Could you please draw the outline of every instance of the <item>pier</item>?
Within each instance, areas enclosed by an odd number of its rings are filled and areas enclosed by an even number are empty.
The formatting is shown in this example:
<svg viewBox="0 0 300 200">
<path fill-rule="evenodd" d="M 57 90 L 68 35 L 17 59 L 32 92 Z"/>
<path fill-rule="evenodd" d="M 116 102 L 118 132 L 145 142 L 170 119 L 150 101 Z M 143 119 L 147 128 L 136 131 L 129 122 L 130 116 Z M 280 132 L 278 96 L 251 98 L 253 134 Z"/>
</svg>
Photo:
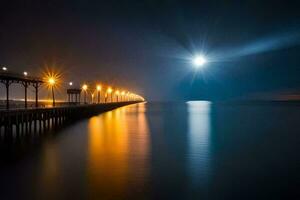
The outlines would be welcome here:
<svg viewBox="0 0 300 200">
<path fill-rule="evenodd" d="M 107 85 L 107 89 L 103 91 L 104 87 L 99 84 L 95 85 L 94 87 L 85 83 L 79 88 L 74 87 L 69 82 L 69 88 L 66 89 L 67 101 L 63 102 L 59 105 L 55 105 L 55 97 L 54 92 L 57 81 L 57 77 L 50 75 L 44 78 L 29 76 L 27 72 L 23 72 L 23 74 L 8 72 L 6 67 L 3 67 L 0 73 L 0 83 L 4 84 L 6 96 L 5 105 L 0 111 L 0 136 L 7 138 L 24 136 L 36 133 L 42 133 L 63 125 L 69 122 L 117 108 L 123 106 L 144 101 L 142 97 L 132 93 L 118 90 Z M 24 100 L 22 108 L 18 108 L 11 105 L 10 92 L 10 84 L 20 84 L 24 86 Z M 52 90 L 52 107 L 45 107 L 39 106 L 39 86 L 45 85 Z M 27 95 L 27 91 L 29 86 L 33 87 L 35 91 L 35 96 L 34 107 L 28 108 Z M 97 101 L 93 102 L 94 94 L 97 94 Z M 81 93 L 83 93 L 84 100 L 81 104 Z M 91 95 L 91 100 L 89 103 L 87 100 L 88 95 Z"/>
<path fill-rule="evenodd" d="M 32 133 L 42 133 L 63 125 L 67 123 L 86 117 L 94 115 L 117 108 L 123 106 L 140 102 L 141 101 L 130 101 L 126 102 L 117 102 L 101 104 L 92 104 L 72 106 L 67 106 L 48 108 L 21 109 L 9 110 L 0 110 L 0 130 L 1 136 L 8 137 L 15 137 L 24 136 L 28 135 Z"/>
</svg>

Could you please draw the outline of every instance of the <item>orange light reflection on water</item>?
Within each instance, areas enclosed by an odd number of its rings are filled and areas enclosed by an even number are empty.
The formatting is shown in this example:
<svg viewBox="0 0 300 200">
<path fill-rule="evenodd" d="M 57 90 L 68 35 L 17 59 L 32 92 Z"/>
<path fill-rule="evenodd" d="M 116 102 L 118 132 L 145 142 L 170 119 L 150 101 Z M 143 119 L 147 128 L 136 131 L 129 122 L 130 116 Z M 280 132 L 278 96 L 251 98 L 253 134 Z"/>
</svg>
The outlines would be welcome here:
<svg viewBox="0 0 300 200">
<path fill-rule="evenodd" d="M 88 164 L 87 169 L 88 177 L 89 195 L 91 196 L 98 195 L 94 193 L 105 195 L 114 194 L 118 197 L 126 196 L 125 191 L 128 191 L 128 185 L 130 182 L 134 182 L 138 183 L 138 180 L 143 180 L 148 172 L 149 136 L 149 131 L 147 121 L 145 115 L 145 104 L 138 104 L 117 109 L 92 118 L 89 120 L 88 159 Z M 133 179 L 136 181 L 131 181 Z"/>
</svg>

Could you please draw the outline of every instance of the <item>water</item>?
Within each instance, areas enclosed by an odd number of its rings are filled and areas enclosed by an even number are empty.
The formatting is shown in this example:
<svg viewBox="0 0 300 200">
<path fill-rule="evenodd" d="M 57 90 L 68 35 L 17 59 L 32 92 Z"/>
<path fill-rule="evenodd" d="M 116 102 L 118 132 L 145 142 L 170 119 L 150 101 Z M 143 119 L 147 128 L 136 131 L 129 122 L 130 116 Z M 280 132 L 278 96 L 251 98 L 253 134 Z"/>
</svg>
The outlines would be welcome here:
<svg viewBox="0 0 300 200">
<path fill-rule="evenodd" d="M 300 106 L 296 104 L 279 103 L 259 104 L 216 104 L 203 101 L 182 103 L 143 103 L 124 107 L 76 123 L 34 145 L 23 144 L 19 151 L 10 147 L 10 151 L 2 150 L 2 157 L 0 177 L 0 199 L 109 199 L 268 199 L 295 199 L 296 194 L 299 199 L 300 173 L 300 160 L 299 156 L 300 144 Z"/>
</svg>

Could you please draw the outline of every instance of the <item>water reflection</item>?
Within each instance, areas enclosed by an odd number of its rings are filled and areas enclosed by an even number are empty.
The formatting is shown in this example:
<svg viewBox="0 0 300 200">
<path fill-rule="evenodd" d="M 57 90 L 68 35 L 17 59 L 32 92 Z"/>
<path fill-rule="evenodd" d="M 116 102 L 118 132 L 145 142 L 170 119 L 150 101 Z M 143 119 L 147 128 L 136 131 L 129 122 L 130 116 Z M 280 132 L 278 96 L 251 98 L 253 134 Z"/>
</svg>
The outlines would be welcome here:
<svg viewBox="0 0 300 200">
<path fill-rule="evenodd" d="M 88 162 L 87 169 L 89 193 L 90 196 L 98 196 L 98 193 L 105 197 L 110 198 L 112 194 L 118 197 L 128 196 L 129 187 L 131 187 L 130 183 L 139 184 L 144 180 L 147 175 L 148 167 L 147 159 L 149 150 L 149 134 L 147 122 L 145 118 L 145 104 L 139 104 L 137 105 L 120 108 L 92 118 L 89 121 L 88 125 L 89 129 L 88 148 Z"/>
<path fill-rule="evenodd" d="M 6 148 L 0 143 L 1 153 L 9 163 L 2 161 L 0 165 L 0 199 L 75 199 L 122 199 L 274 199 L 287 196 L 292 197 L 299 194 L 299 155 L 300 109 L 299 104 L 293 105 L 284 103 L 254 104 L 223 104 L 204 102 L 190 102 L 188 103 L 153 103 L 133 105 L 122 108 L 88 119 L 81 120 L 62 130 L 56 134 L 52 134 L 36 146 L 28 150 L 32 143 L 28 146 L 24 140 L 18 140 L 18 149 L 7 146 L 8 155 L 4 153 Z"/>
<path fill-rule="evenodd" d="M 39 198 L 57 198 L 59 195 L 59 188 L 61 188 L 60 182 L 58 181 L 61 175 L 60 173 L 61 171 L 61 163 L 59 159 L 59 153 L 56 145 L 51 145 L 53 144 L 46 143 L 42 153 L 44 157 L 41 157 L 40 163 L 40 167 L 38 168 L 39 172 L 37 183 L 44 183 L 36 185 L 37 188 L 40 192 L 36 194 Z"/>
<path fill-rule="evenodd" d="M 188 108 L 188 138 L 189 147 L 188 145 L 189 153 L 189 172 L 192 179 L 192 184 L 197 184 L 205 183 L 207 179 L 209 167 L 209 161 L 210 155 L 209 148 L 210 142 L 209 144 L 210 128 L 210 109 L 211 103 L 207 101 L 195 101 L 193 102 L 187 102 Z"/>
</svg>

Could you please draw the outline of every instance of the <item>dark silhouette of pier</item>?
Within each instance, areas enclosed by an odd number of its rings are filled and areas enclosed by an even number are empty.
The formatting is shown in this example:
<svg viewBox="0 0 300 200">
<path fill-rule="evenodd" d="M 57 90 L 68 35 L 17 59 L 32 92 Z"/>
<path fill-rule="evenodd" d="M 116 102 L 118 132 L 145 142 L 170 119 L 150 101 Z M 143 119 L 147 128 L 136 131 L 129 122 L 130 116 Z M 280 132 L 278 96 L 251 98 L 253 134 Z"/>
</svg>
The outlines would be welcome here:
<svg viewBox="0 0 300 200">
<path fill-rule="evenodd" d="M 0 108 L 0 134 L 6 137 L 17 137 L 23 135 L 27 135 L 31 133 L 41 133 L 49 130 L 53 128 L 61 126 L 67 122 L 70 122 L 78 119 L 97 114 L 123 106 L 144 101 L 144 99 L 133 94 L 129 95 L 125 98 L 123 93 L 119 99 L 120 91 L 116 91 L 116 100 L 114 103 L 113 101 L 112 87 L 109 87 L 108 92 L 105 96 L 105 101 L 100 101 L 100 93 L 99 86 L 97 86 L 98 100 L 96 103 L 88 104 L 86 101 L 87 87 L 67 89 L 68 101 L 60 106 L 56 107 L 54 103 L 54 95 L 53 86 L 52 84 L 53 102 L 53 107 L 47 108 L 43 108 L 39 107 L 39 99 L 38 97 L 39 87 L 47 82 L 40 78 L 27 76 L 27 72 L 22 75 L 8 72 L 4 71 L 0 72 L 0 83 L 4 83 L 6 90 L 6 108 L 2 110 Z M 24 108 L 11 108 L 10 103 L 10 85 L 14 83 L 21 84 L 24 86 Z M 27 90 L 30 85 L 35 88 L 35 107 L 31 108 L 28 108 L 27 97 Z M 80 104 L 80 96 L 81 92 L 84 92 L 84 104 Z M 110 95 L 110 102 L 107 102 L 108 95 Z"/>
<path fill-rule="evenodd" d="M 91 104 L 71 106 L 67 106 L 48 108 L 21 109 L 9 110 L 4 110 L 0 111 L 0 134 L 5 137 L 17 137 L 27 135 L 31 133 L 40 133 L 45 132 L 68 123 L 82 118 L 87 117 L 101 113 L 107 111 L 112 110 L 118 107 L 140 102 L 141 101 L 129 101 L 127 102 L 117 102 L 101 104 Z"/>
</svg>

